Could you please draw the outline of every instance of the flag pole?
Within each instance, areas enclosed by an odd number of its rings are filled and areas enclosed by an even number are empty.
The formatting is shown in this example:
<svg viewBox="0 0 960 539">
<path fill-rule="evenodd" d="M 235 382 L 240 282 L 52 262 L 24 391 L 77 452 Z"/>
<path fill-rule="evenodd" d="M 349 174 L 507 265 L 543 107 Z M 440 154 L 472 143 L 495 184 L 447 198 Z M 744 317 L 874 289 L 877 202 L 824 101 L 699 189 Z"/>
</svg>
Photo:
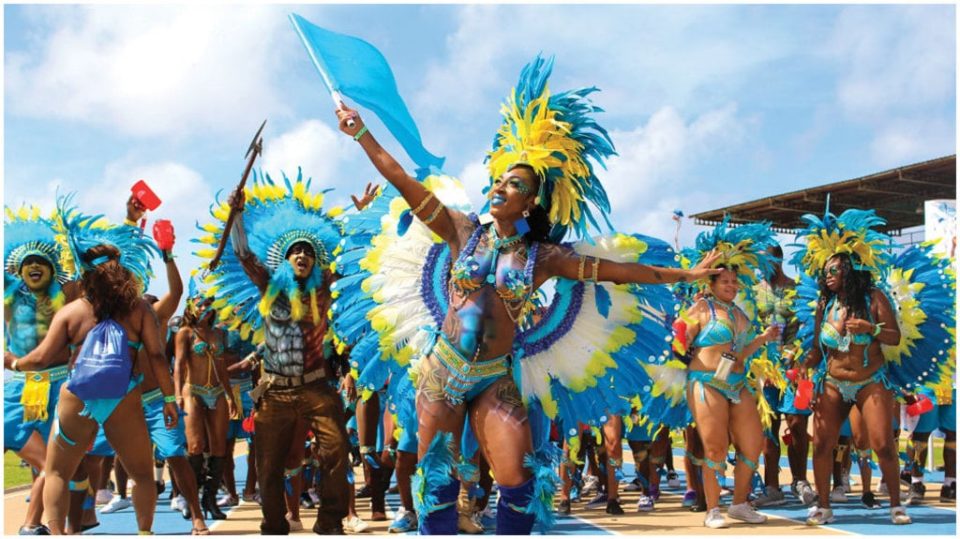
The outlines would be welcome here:
<svg viewBox="0 0 960 539">
<path fill-rule="evenodd" d="M 320 75 L 332 98 L 335 106 L 337 110 L 341 110 L 342 101 L 342 97 L 331 81 L 325 67 L 321 61 L 316 55 L 295 18 L 295 14 L 291 13 L 289 18 L 307 51 L 309 56 Z M 348 127 L 352 128 L 356 125 L 355 121 L 351 118 L 346 123 Z"/>
</svg>

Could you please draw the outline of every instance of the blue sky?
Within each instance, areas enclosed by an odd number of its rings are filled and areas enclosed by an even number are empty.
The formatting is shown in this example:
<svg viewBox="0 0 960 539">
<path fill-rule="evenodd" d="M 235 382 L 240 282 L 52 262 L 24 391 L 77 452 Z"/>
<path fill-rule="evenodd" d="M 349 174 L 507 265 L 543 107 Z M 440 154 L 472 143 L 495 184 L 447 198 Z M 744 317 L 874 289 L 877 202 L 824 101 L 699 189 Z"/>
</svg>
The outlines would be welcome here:
<svg viewBox="0 0 960 539">
<path fill-rule="evenodd" d="M 428 149 L 446 157 L 446 171 L 462 179 L 476 202 L 487 176 L 481 163 L 499 123 L 499 106 L 512 87 L 523 65 L 539 52 L 557 56 L 551 86 L 555 91 L 596 84 L 595 102 L 607 111 L 598 117 L 611 134 L 620 154 L 601 177 L 613 202 L 613 222 L 619 229 L 673 239 L 672 209 L 692 213 L 956 153 L 956 17 L 953 5 L 708 5 L 704 6 L 446 5 L 364 5 L 122 6 L 10 5 L 4 6 L 4 198 L 8 206 L 28 201 L 52 208 L 54 192 L 80 191 L 84 208 L 120 217 L 130 184 L 144 177 L 165 200 L 153 218 L 172 218 L 178 230 L 178 257 L 189 268 L 193 222 L 204 219 L 214 192 L 229 189 L 240 179 L 247 145 L 260 121 L 268 117 L 263 168 L 294 173 L 298 165 L 320 185 L 337 188 L 332 201 L 342 201 L 378 176 L 353 141 L 337 132 L 331 102 L 289 22 L 287 14 L 295 11 L 316 24 L 368 40 L 386 55 Z M 370 126 L 404 164 L 412 165 L 379 123 Z M 685 219 L 681 240 L 689 245 L 699 228 Z"/>
</svg>

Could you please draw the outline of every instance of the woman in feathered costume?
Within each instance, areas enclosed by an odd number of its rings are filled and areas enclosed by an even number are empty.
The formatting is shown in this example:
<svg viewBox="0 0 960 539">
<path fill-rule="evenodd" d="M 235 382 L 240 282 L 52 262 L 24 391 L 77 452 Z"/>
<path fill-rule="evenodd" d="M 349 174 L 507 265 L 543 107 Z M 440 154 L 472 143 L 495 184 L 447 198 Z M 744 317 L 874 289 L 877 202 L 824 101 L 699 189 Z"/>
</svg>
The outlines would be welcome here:
<svg viewBox="0 0 960 539">
<path fill-rule="evenodd" d="M 554 94 L 545 85 L 553 63 L 538 58 L 524 69 L 519 84 L 503 111 L 505 121 L 488 156 L 490 213 L 482 219 L 450 208 L 404 170 L 375 140 L 354 110 L 342 106 L 337 112 L 341 130 L 358 141 L 380 173 L 397 188 L 417 218 L 448 245 L 453 262 L 449 282 L 449 305 L 431 350 L 420 363 L 417 405 L 420 465 L 421 534 L 456 534 L 457 528 L 456 499 L 460 483 L 452 478 L 454 465 L 445 446 L 460 438 L 466 413 L 500 488 L 496 534 L 530 534 L 535 518 L 553 510 L 535 503 L 556 488 L 552 482 L 535 481 L 529 465 L 534 443 L 518 381 L 510 372 L 519 363 L 521 351 L 517 338 L 532 307 L 531 299 L 543 283 L 554 276 L 582 282 L 665 283 L 702 278 L 717 271 L 706 269 L 715 257 L 709 257 L 702 266 L 689 271 L 608 260 L 580 254 L 558 242 L 571 232 L 586 239 L 589 225 L 598 226 L 589 203 L 605 214 L 610 205 L 593 167 L 615 152 L 607 134 L 589 115 L 598 110 L 587 99 L 593 88 Z"/>
<path fill-rule="evenodd" d="M 827 211 L 822 219 L 810 214 L 802 216 L 808 227 L 797 238 L 803 240 L 792 261 L 803 271 L 796 304 L 801 325 L 800 338 L 807 353 L 800 377 L 807 377 L 807 368 L 815 368 L 814 445 L 814 475 L 820 504 L 811 508 L 806 523 L 820 526 L 834 521 L 829 495 L 833 452 L 841 427 L 851 408 L 856 405 L 864 420 L 871 449 L 877 454 L 882 474 L 890 493 L 892 523 L 908 524 L 912 521 L 901 504 L 898 480 L 898 451 L 892 428 L 895 389 L 901 387 L 909 391 L 918 386 L 940 382 L 940 366 L 947 364 L 956 339 L 950 333 L 953 326 L 953 281 L 941 262 L 928 256 L 924 247 L 912 247 L 893 259 L 891 237 L 874 229 L 886 223 L 871 210 L 848 209 L 838 217 Z"/>
<path fill-rule="evenodd" d="M 710 252 L 720 252 L 720 257 L 712 265 L 723 270 L 718 275 L 712 276 L 705 297 L 695 302 L 683 315 L 677 327 L 680 337 L 692 350 L 687 381 L 686 398 L 704 446 L 703 479 L 707 508 L 704 525 L 712 529 L 728 526 L 719 509 L 720 487 L 715 473 L 725 470 L 727 450 L 731 440 L 737 451 L 733 501 L 728 510 L 728 517 L 752 523 L 763 523 L 767 518 L 756 512 L 747 500 L 763 443 L 763 430 L 758 406 L 769 410 L 757 379 L 747 379 L 756 368 L 753 356 L 766 344 L 778 338 L 779 328 L 772 324 L 759 336 L 753 328 L 758 324 L 734 303 L 742 287 L 751 302 L 750 292 L 757 281 L 757 273 L 769 271 L 770 260 L 766 251 L 773 243 L 772 231 L 767 223 L 749 224 L 730 228 L 726 219 L 712 231 L 702 233 L 697 237 L 696 250 L 685 253 L 694 262 L 708 257 Z"/>
<path fill-rule="evenodd" d="M 139 530 L 148 533 L 152 526 L 157 486 L 153 480 L 152 451 L 143 412 L 137 367 L 132 359 L 141 347 L 149 357 L 149 363 L 162 389 L 165 402 L 163 413 L 169 427 L 176 425 L 178 417 L 173 388 L 154 313 L 141 296 L 149 275 L 149 257 L 156 252 L 156 246 L 131 227 L 106 225 L 67 206 L 69 198 L 59 202 L 57 229 L 63 233 L 63 265 L 69 272 L 76 268 L 84 297 L 57 312 L 44 339 L 34 350 L 19 358 L 8 351 L 5 355 L 5 366 L 14 370 L 35 371 L 70 356 L 71 348 L 85 345 L 78 355 L 71 359 L 69 380 L 61 388 L 54 427 L 47 453 L 44 501 L 47 522 L 52 533 L 64 534 L 68 497 L 68 484 L 99 428 L 103 428 L 110 443 L 121 457 L 135 485 L 133 495 Z M 122 387 L 116 386 L 119 377 L 103 380 L 102 355 L 108 349 L 115 350 L 121 361 Z M 89 332 L 111 335 L 111 339 L 96 341 L 97 347 L 84 341 Z M 96 366 L 85 367 L 82 387 L 75 369 L 88 359 L 94 359 Z M 126 354 L 106 342 L 129 349 Z M 88 346 L 95 357 L 87 358 Z"/>
<path fill-rule="evenodd" d="M 56 241 L 53 221 L 40 216 L 40 207 L 22 207 L 16 211 L 5 207 L 4 238 L 4 313 L 7 350 L 18 356 L 25 355 L 36 347 L 46 335 L 55 312 L 78 295 L 76 282 L 66 282 L 69 277 L 60 262 L 61 247 Z M 39 471 L 43 472 L 46 453 L 46 443 L 54 419 L 59 389 L 67 377 L 66 356 L 46 367 L 33 372 L 18 372 L 4 383 L 4 449 L 13 451 Z M 43 478 L 42 474 L 36 479 L 21 534 L 43 529 L 41 522 Z"/>
</svg>

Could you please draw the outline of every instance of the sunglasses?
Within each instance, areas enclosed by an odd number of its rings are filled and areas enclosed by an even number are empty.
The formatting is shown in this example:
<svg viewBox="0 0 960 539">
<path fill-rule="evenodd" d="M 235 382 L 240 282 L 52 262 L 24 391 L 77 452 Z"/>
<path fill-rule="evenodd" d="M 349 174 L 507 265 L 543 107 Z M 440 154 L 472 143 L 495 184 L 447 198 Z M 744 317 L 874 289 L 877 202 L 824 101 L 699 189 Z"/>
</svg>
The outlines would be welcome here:
<svg viewBox="0 0 960 539">
<path fill-rule="evenodd" d="M 841 269 L 837 266 L 833 266 L 824 270 L 824 274 L 827 275 L 832 276 L 836 276 L 840 274 L 841 273 Z"/>
</svg>

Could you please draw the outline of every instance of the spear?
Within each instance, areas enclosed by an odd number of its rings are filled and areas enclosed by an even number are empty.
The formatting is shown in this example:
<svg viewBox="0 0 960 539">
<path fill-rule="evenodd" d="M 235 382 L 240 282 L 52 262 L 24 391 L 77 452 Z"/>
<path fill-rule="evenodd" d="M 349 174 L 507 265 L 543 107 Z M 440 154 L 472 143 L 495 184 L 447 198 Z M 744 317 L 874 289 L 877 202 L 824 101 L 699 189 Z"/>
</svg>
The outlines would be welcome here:
<svg viewBox="0 0 960 539">
<path fill-rule="evenodd" d="M 256 159 L 262 152 L 262 143 L 263 145 L 262 132 L 267 121 L 266 118 L 256 133 L 246 153 L 247 161 L 245 169 L 236 190 L 242 192 L 250 172 Z M 211 271 L 219 264 L 235 218 L 236 210 L 231 206 L 225 225 L 216 253 L 209 263 L 208 267 Z"/>
</svg>

